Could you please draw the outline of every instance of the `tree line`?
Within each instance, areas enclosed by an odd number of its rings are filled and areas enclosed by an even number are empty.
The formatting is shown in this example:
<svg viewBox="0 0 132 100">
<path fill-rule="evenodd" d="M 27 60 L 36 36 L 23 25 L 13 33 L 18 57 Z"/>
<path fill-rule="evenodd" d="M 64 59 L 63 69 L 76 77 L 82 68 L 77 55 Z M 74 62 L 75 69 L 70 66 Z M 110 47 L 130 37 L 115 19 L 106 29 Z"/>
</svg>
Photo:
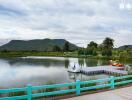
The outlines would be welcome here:
<svg viewBox="0 0 132 100">
<path fill-rule="evenodd" d="M 103 56 L 112 56 L 112 52 L 114 45 L 114 40 L 112 38 L 106 37 L 108 38 L 105 38 L 101 44 L 97 44 L 96 42 L 92 41 L 88 44 L 87 43 L 87 48 L 80 48 L 76 51 L 78 51 L 78 55 L 82 55 L 97 56 L 99 54 L 101 54 Z M 53 51 L 56 52 L 61 52 L 61 51 L 65 52 L 69 52 L 70 50 L 69 42 L 66 42 L 62 48 L 56 45 L 53 47 Z"/>
<path fill-rule="evenodd" d="M 54 46 L 52 51 L 57 52 L 62 52 L 60 51 L 66 52 L 70 51 L 70 49 L 69 42 L 65 42 L 64 46 L 61 48 L 60 46 L 56 45 Z"/>
<path fill-rule="evenodd" d="M 78 50 L 78 54 L 81 55 L 87 55 L 92 56 L 90 55 L 95 56 L 99 54 L 101 54 L 103 56 L 112 56 L 112 50 L 114 46 L 114 40 L 112 38 L 106 37 L 108 38 L 105 38 L 101 44 L 97 44 L 96 42 L 92 41 L 87 45 L 87 48 L 82 48 Z"/>
</svg>

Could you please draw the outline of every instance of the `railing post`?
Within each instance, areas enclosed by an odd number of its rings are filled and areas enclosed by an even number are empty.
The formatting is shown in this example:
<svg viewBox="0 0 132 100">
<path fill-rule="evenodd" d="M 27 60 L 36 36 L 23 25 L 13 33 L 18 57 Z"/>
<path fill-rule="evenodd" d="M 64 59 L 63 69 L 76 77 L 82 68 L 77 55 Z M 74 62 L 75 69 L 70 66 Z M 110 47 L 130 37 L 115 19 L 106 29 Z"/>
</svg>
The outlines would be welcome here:
<svg viewBox="0 0 132 100">
<path fill-rule="evenodd" d="M 31 85 L 27 85 L 27 100 L 31 100 L 32 98 L 32 86 Z"/>
<path fill-rule="evenodd" d="M 80 95 L 80 80 L 76 80 L 76 95 Z"/>
<path fill-rule="evenodd" d="M 111 88 L 112 89 L 116 88 L 115 87 L 115 83 L 114 80 L 115 82 L 114 76 L 110 76 Z"/>
</svg>

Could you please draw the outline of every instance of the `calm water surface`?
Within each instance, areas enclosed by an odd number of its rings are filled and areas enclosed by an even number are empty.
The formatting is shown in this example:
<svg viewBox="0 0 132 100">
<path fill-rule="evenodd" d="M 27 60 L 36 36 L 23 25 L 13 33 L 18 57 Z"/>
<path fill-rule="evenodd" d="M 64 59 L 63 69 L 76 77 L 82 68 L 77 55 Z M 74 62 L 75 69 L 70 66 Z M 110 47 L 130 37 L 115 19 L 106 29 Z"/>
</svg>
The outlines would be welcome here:
<svg viewBox="0 0 132 100">
<path fill-rule="evenodd" d="M 73 66 L 74 64 L 78 65 L 82 67 L 89 67 L 93 66 L 93 67 L 101 65 L 107 65 L 109 64 L 108 60 L 98 60 L 92 59 L 74 58 L 55 57 L 29 57 L 25 58 L 0 58 L 0 88 L 18 87 L 22 87 L 28 85 L 28 84 L 35 85 L 40 85 L 57 83 L 72 82 L 73 82 L 77 79 L 82 80 L 96 79 L 108 77 L 110 76 L 104 74 L 88 76 L 89 75 L 79 74 L 75 74 L 67 72 L 68 65 L 69 66 Z"/>
</svg>

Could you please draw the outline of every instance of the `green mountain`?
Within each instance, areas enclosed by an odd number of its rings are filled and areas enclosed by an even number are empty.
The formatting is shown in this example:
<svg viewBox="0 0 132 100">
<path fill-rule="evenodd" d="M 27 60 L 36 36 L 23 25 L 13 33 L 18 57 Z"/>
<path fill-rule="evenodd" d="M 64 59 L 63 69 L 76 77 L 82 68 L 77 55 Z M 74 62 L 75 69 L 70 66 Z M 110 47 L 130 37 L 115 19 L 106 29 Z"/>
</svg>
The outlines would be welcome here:
<svg viewBox="0 0 132 100">
<path fill-rule="evenodd" d="M 125 46 L 120 46 L 119 49 L 132 49 L 132 45 L 123 45 Z"/>
<path fill-rule="evenodd" d="M 3 51 L 1 50 L 16 51 L 52 51 L 54 47 L 54 46 L 58 46 L 62 49 L 67 41 L 69 44 L 69 49 L 71 50 L 75 50 L 79 48 L 75 45 L 69 42 L 64 39 L 36 39 L 34 40 L 27 40 L 29 41 L 21 40 L 13 40 L 8 43 L 4 45 L 0 46 L 0 50 Z"/>
</svg>

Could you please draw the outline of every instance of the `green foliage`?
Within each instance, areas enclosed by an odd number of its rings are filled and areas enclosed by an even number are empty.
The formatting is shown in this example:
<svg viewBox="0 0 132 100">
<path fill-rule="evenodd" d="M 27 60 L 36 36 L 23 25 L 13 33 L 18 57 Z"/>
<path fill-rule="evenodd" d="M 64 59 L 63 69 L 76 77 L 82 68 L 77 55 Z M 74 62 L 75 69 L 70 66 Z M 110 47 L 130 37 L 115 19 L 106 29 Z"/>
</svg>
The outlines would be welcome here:
<svg viewBox="0 0 132 100">
<path fill-rule="evenodd" d="M 114 40 L 108 37 L 106 38 L 105 39 L 102 44 L 103 48 L 112 49 L 114 46 Z"/>
<path fill-rule="evenodd" d="M 120 52 L 120 56 L 119 54 L 120 59 L 123 59 L 128 58 L 128 52 L 126 51 Z"/>
<path fill-rule="evenodd" d="M 93 48 L 87 48 L 86 51 L 86 55 L 92 55 L 93 53 Z"/>
<path fill-rule="evenodd" d="M 79 50 L 78 53 L 80 55 L 91 55 L 96 56 L 97 54 L 97 48 L 98 44 L 93 41 L 91 41 L 90 44 L 89 43 L 86 49 L 84 49 L 84 48 Z"/>
<path fill-rule="evenodd" d="M 67 42 L 64 44 L 63 51 L 68 52 L 70 50 L 69 46 L 69 42 Z"/>
<path fill-rule="evenodd" d="M 56 44 L 53 48 L 53 51 L 56 52 L 60 52 L 61 50 L 62 49 L 58 46 Z"/>
<path fill-rule="evenodd" d="M 112 50 L 114 46 L 114 40 L 108 37 L 106 38 L 105 39 L 102 44 L 102 56 L 112 56 Z"/>
<path fill-rule="evenodd" d="M 49 51 L 47 52 L 51 51 L 50 52 L 53 50 L 54 46 L 59 46 L 61 48 L 63 48 L 64 44 L 65 46 L 65 50 L 67 51 L 71 50 L 73 51 L 78 49 L 79 48 L 75 45 L 63 39 L 37 39 L 35 40 L 24 41 L 22 40 L 13 40 L 6 44 L 2 46 L 0 46 L 0 51 L 5 51 L 3 52 L 10 51 L 40 51 L 38 52 L 42 51 L 46 51 L 44 52 Z M 58 47 L 56 48 L 58 49 Z"/>
<path fill-rule="evenodd" d="M 86 49 L 86 55 L 91 55 L 96 56 L 97 54 L 97 49 L 94 47 L 90 47 Z"/>
<path fill-rule="evenodd" d="M 102 52 L 102 56 L 112 56 L 112 50 L 110 49 L 103 49 Z"/>
<path fill-rule="evenodd" d="M 93 55 L 96 56 L 98 54 L 96 50 L 93 50 Z"/>
<path fill-rule="evenodd" d="M 103 44 L 99 44 L 98 46 L 98 50 L 101 51 L 103 50 Z"/>
<path fill-rule="evenodd" d="M 125 50 L 129 50 L 132 49 L 132 45 L 123 45 L 125 46 L 121 46 L 117 49 Z"/>
<path fill-rule="evenodd" d="M 92 47 L 97 48 L 98 44 L 93 41 L 91 41 L 87 46 L 87 48 Z"/>
<path fill-rule="evenodd" d="M 27 41 L 17 40 L 13 40 L 5 45 L 0 47 L 0 57 L 15 57 L 32 56 L 55 56 L 72 57 L 87 57 L 100 58 L 107 59 L 105 58 L 120 59 L 132 59 L 132 49 L 129 49 L 132 47 L 131 45 L 127 45 L 117 48 L 113 48 L 114 44 L 114 40 L 110 38 L 105 38 L 105 40 L 101 43 L 103 44 L 97 44 L 96 42 L 92 41 L 87 45 L 87 48 L 80 48 L 73 44 L 63 39 L 51 39 L 33 40 Z M 122 49 L 123 48 L 125 49 Z M 62 52 L 63 51 L 65 52 Z"/>
<path fill-rule="evenodd" d="M 132 75 L 132 70 L 129 70 L 128 73 L 130 75 Z"/>
<path fill-rule="evenodd" d="M 79 49 L 78 51 L 78 55 L 84 55 L 85 54 L 85 50 L 83 49 Z"/>
</svg>

